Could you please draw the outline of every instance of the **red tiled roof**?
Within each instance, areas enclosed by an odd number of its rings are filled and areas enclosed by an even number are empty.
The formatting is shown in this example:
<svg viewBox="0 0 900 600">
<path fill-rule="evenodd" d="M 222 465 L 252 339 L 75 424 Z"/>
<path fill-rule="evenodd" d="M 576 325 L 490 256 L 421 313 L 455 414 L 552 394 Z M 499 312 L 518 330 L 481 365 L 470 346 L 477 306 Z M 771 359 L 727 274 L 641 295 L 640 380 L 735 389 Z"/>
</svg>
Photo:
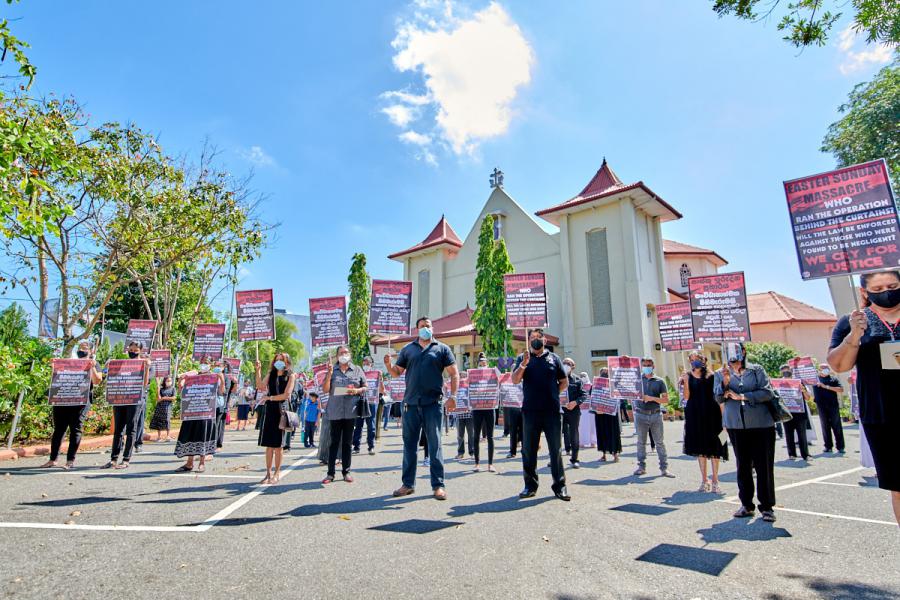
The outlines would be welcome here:
<svg viewBox="0 0 900 600">
<path fill-rule="evenodd" d="M 664 254 L 679 255 L 692 255 L 711 256 L 721 262 L 721 267 L 729 263 L 717 253 L 715 251 L 690 245 L 675 241 L 663 239 L 663 248 Z"/>
<path fill-rule="evenodd" d="M 641 181 L 627 185 L 622 182 L 609 166 L 604 158 L 601 167 L 579 195 L 564 202 L 534 213 L 538 216 L 545 217 L 561 210 L 581 205 L 619 193 L 636 189 L 640 189 L 656 201 L 670 214 L 670 218 L 665 220 L 672 220 L 682 218 L 681 214 L 652 191 Z"/>
<path fill-rule="evenodd" d="M 673 288 L 667 288 L 668 294 L 673 297 L 683 301 L 689 299 L 688 295 L 682 293 L 672 289 Z"/>
<path fill-rule="evenodd" d="M 835 323 L 837 319 L 835 315 L 826 311 L 773 291 L 747 295 L 749 317 L 751 324 L 789 322 L 820 322 Z"/>
<path fill-rule="evenodd" d="M 388 255 L 388 259 L 394 259 L 429 248 L 436 247 L 445 244 L 453 246 L 457 248 L 461 248 L 463 243 L 443 215 L 440 220 L 428 236 L 421 242 L 405 250 Z"/>
<path fill-rule="evenodd" d="M 467 306 L 466 308 L 432 320 L 433 334 L 437 339 L 467 335 L 476 336 L 477 332 L 472 321 L 473 309 Z M 407 342 L 415 340 L 417 336 L 412 328 L 409 335 L 392 338 L 392 342 Z M 548 345 L 556 345 L 560 342 L 557 337 L 550 334 L 545 334 Z M 513 332 L 513 338 L 520 341 L 524 341 L 524 331 Z M 377 346 L 385 344 L 387 337 L 380 336 L 372 343 Z"/>
</svg>

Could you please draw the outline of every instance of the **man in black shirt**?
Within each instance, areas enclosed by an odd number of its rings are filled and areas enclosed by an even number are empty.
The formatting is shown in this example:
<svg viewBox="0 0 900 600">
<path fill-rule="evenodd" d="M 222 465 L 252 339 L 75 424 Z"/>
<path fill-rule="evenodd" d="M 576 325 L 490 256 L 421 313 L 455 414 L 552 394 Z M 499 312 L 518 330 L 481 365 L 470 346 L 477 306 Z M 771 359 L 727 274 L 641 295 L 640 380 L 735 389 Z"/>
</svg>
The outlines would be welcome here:
<svg viewBox="0 0 900 600">
<path fill-rule="evenodd" d="M 842 387 L 838 379 L 833 376 L 827 364 L 823 363 L 819 365 L 818 382 L 813 388 L 814 400 L 818 409 L 818 413 L 823 434 L 825 450 L 826 454 L 832 452 L 835 442 L 839 454 L 845 454 L 845 445 L 839 408 L 839 395 L 842 391 Z"/>
<path fill-rule="evenodd" d="M 513 384 L 523 383 L 523 440 L 522 455 L 525 486 L 519 495 L 521 499 L 535 496 L 539 484 L 537 472 L 537 455 L 540 435 L 542 431 L 548 444 L 553 482 L 552 488 L 556 497 L 566 501 L 572 500 L 567 491 L 560 447 L 561 427 L 559 394 L 568 388 L 568 381 L 560 357 L 546 349 L 543 329 L 533 329 L 529 335 L 529 348 L 517 359 L 512 378 Z"/>
<path fill-rule="evenodd" d="M 578 460 L 580 443 L 579 431 L 581 412 L 580 406 L 586 399 L 583 382 L 574 371 L 575 361 L 568 357 L 563 360 L 563 366 L 568 382 L 568 402 L 563 408 L 563 415 L 562 420 L 564 441 L 568 451 L 570 451 L 570 463 L 573 468 L 581 468 Z"/>
</svg>

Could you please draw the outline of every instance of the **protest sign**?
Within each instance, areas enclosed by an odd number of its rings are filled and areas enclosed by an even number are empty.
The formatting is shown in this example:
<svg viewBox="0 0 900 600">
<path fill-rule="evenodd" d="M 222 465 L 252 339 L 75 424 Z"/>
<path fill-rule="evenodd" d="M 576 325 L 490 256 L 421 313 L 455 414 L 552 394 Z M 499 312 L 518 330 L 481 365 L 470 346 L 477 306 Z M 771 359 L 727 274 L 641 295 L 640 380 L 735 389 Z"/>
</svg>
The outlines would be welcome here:
<svg viewBox="0 0 900 600">
<path fill-rule="evenodd" d="M 801 274 L 804 280 L 897 268 L 900 263 L 900 222 L 888 175 L 887 163 L 880 159 L 820 174 L 784 182 L 784 186 Z"/>
<path fill-rule="evenodd" d="M 599 377 L 594 377 L 590 398 L 590 409 L 598 414 L 618 415 L 620 400 L 612 398 L 609 378 Z"/>
<path fill-rule="evenodd" d="M 151 350 L 149 354 L 151 361 L 151 377 L 156 378 L 163 378 L 171 375 L 171 351 L 167 349 L 159 349 L 155 350 Z"/>
<path fill-rule="evenodd" d="M 328 366 L 327 362 L 322 364 L 315 365 L 312 367 L 313 375 L 313 380 L 315 383 L 315 389 L 319 396 L 319 402 L 320 408 L 324 411 L 327 406 L 329 399 L 329 394 L 324 391 L 324 383 L 327 372 Z"/>
<path fill-rule="evenodd" d="M 91 373 L 94 362 L 92 359 L 52 359 L 52 371 L 49 389 L 49 403 L 54 406 L 76 406 L 89 404 L 91 400 Z"/>
<path fill-rule="evenodd" d="M 744 276 L 743 272 L 734 272 L 707 276 L 691 277 L 688 282 L 692 321 L 695 341 L 699 343 L 734 341 L 747 341 L 751 340 Z"/>
<path fill-rule="evenodd" d="M 374 370 L 368 370 L 364 372 L 367 387 L 366 396 L 368 403 L 377 403 L 379 398 L 379 392 L 382 375 L 380 371 Z"/>
<path fill-rule="evenodd" d="M 309 299 L 311 338 L 313 348 L 331 348 L 348 343 L 348 335 L 346 305 L 346 298 L 342 296 L 323 298 Z"/>
<path fill-rule="evenodd" d="M 527 273 L 525 274 L 509 274 L 503 276 L 504 285 L 507 327 L 515 329 L 532 328 L 542 328 L 548 325 L 545 273 Z"/>
<path fill-rule="evenodd" d="M 611 398 L 615 400 L 626 400 L 631 401 L 643 399 L 643 388 L 641 378 L 641 359 L 636 357 L 618 356 L 608 358 L 609 380 Z"/>
<path fill-rule="evenodd" d="M 466 418 L 471 416 L 471 409 L 469 399 L 469 393 L 468 380 L 461 379 L 458 386 L 455 408 L 449 413 L 455 415 L 460 418 Z"/>
<path fill-rule="evenodd" d="M 181 421 L 186 421 L 210 419 L 216 419 L 216 401 L 219 379 L 217 374 L 205 374 L 189 375 L 184 378 L 184 383 L 181 389 Z"/>
<path fill-rule="evenodd" d="M 209 358 L 215 361 L 220 361 L 223 357 L 224 338 L 226 328 L 225 324 L 212 323 L 210 324 L 198 324 L 195 328 L 193 351 L 192 356 L 194 360 L 202 362 Z"/>
<path fill-rule="evenodd" d="M 143 359 L 112 359 L 107 363 L 106 396 L 107 403 L 113 406 L 136 405 L 143 403 L 145 399 L 144 392 L 144 381 L 147 365 Z"/>
<path fill-rule="evenodd" d="M 403 401 L 405 394 L 406 385 L 405 374 L 398 377 L 392 378 L 389 382 L 388 391 L 389 393 L 385 399 L 386 403 L 398 403 Z"/>
<path fill-rule="evenodd" d="M 694 349 L 697 345 L 694 340 L 693 322 L 692 324 L 690 301 L 672 303 L 657 305 L 656 312 L 661 345 L 663 351 L 684 351 Z"/>
<path fill-rule="evenodd" d="M 153 320 L 146 320 L 130 319 L 127 327 L 125 339 L 125 346 L 126 350 L 131 343 L 135 342 L 139 344 L 141 348 L 141 355 L 143 356 L 147 354 L 151 348 L 157 325 L 157 321 Z"/>
<path fill-rule="evenodd" d="M 409 333 L 410 329 L 412 282 L 402 281 L 372 280 L 369 319 L 369 333 L 393 335 L 405 335 Z"/>
<path fill-rule="evenodd" d="M 239 291 L 235 292 L 235 302 L 237 317 L 237 326 L 238 340 L 242 342 L 248 341 L 275 340 L 275 323 L 273 293 L 272 289 L 261 290 Z"/>
<path fill-rule="evenodd" d="M 801 388 L 803 384 L 800 379 L 790 379 L 774 378 L 769 380 L 773 388 L 779 395 L 791 413 L 805 413 L 804 402 Z"/>
<path fill-rule="evenodd" d="M 504 408 L 521 408 L 523 403 L 523 389 L 521 383 L 517 384 L 512 383 L 512 373 L 503 373 L 500 377 L 499 393 L 500 397 L 500 405 Z"/>
<path fill-rule="evenodd" d="M 492 368 L 476 368 L 468 370 L 468 399 L 470 404 L 471 410 L 491 410 L 497 408 L 499 400 L 499 370 Z"/>
<path fill-rule="evenodd" d="M 804 385 L 815 385 L 819 382 L 817 370 L 811 357 L 799 357 L 788 360 L 787 364 L 791 368 L 793 377 L 801 380 Z"/>
</svg>

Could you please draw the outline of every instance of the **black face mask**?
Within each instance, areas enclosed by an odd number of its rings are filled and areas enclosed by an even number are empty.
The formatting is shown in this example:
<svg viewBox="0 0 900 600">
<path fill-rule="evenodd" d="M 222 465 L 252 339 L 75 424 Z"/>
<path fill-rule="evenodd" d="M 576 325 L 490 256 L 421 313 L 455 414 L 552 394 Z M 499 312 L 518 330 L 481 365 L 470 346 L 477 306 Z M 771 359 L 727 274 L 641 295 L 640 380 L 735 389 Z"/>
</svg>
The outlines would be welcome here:
<svg viewBox="0 0 900 600">
<path fill-rule="evenodd" d="M 80 358 L 86 358 L 88 355 L 89 354 L 85 351 L 78 350 L 77 353 L 77 357 Z"/>
<path fill-rule="evenodd" d="M 887 290 L 880 292 L 867 292 L 868 299 L 877 306 L 888 309 L 896 307 L 900 302 L 900 288 L 892 290 Z"/>
<path fill-rule="evenodd" d="M 544 345 L 544 341 L 538 338 L 539 339 L 535 339 L 531 340 L 530 345 L 533 350 L 538 351 L 542 349 Z"/>
<path fill-rule="evenodd" d="M 133 359 L 138 358 L 139 354 L 140 353 L 136 352 L 129 351 L 128 354 L 129 358 Z"/>
</svg>

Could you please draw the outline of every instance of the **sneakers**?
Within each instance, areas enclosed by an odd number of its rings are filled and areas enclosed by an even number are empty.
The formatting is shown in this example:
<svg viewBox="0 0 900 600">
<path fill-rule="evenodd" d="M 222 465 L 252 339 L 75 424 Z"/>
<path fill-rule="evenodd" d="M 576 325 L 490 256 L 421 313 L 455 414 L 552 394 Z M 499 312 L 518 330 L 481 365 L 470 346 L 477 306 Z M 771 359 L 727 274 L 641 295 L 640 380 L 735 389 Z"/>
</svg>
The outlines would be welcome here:
<svg viewBox="0 0 900 600">
<path fill-rule="evenodd" d="M 570 463 L 571 467 L 575 469 L 579 469 L 580 467 L 580 462 L 578 461 L 571 461 Z"/>
<path fill-rule="evenodd" d="M 776 521 L 776 518 L 773 510 L 769 510 L 767 511 L 761 511 L 762 519 L 763 521 L 772 523 Z"/>
<path fill-rule="evenodd" d="M 368 454 L 371 456 L 375 455 L 375 452 L 373 448 L 371 448 L 368 450 Z"/>
<path fill-rule="evenodd" d="M 670 472 L 666 470 L 662 470 L 660 474 L 661 477 L 668 478 L 675 478 L 676 476 Z"/>
<path fill-rule="evenodd" d="M 358 454 L 360 453 L 360 449 L 358 448 L 353 448 L 352 453 L 353 455 Z"/>
<path fill-rule="evenodd" d="M 425 458 L 422 463 L 422 466 L 425 467 L 430 467 L 430 458 Z"/>
<path fill-rule="evenodd" d="M 633 473 L 633 476 L 642 476 L 646 474 L 646 470 L 642 467 L 638 467 Z"/>
</svg>

